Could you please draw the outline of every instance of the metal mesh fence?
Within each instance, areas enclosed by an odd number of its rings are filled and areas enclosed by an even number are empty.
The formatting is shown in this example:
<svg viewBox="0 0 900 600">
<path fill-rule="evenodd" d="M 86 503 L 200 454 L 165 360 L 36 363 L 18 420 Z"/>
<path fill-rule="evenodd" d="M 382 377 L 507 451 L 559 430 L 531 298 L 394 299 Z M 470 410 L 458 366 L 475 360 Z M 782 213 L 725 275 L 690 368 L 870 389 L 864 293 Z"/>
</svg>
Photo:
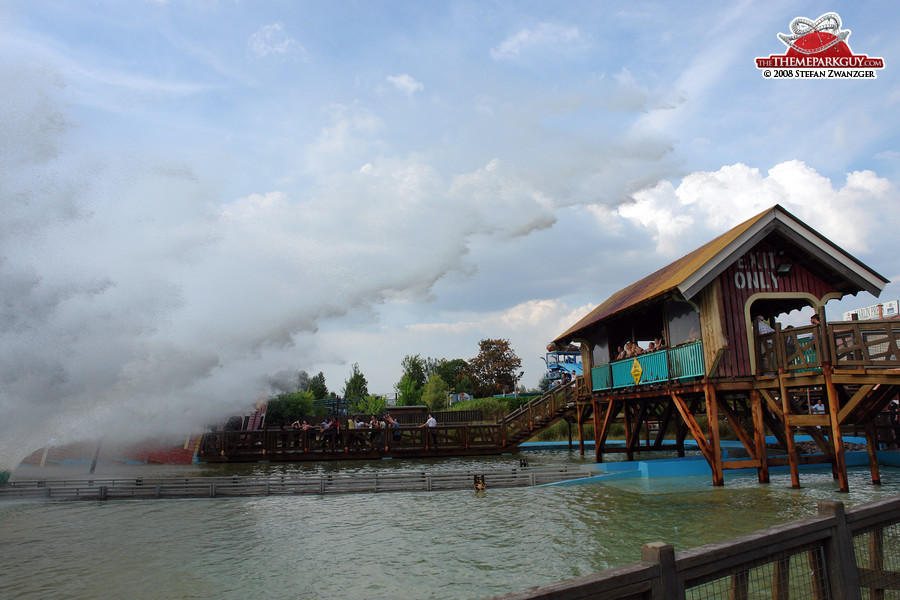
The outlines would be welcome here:
<svg viewBox="0 0 900 600">
<path fill-rule="evenodd" d="M 730 600 L 830 600 L 830 596 L 825 565 L 824 548 L 820 545 L 810 545 L 773 555 L 744 565 L 727 573 L 716 573 L 709 576 L 685 581 L 685 600 L 705 600 L 719 598 Z"/>
<path fill-rule="evenodd" d="M 853 539 L 855 553 L 859 576 L 862 600 L 900 600 L 900 523 L 894 523 L 889 525 L 856 532 Z"/>
</svg>

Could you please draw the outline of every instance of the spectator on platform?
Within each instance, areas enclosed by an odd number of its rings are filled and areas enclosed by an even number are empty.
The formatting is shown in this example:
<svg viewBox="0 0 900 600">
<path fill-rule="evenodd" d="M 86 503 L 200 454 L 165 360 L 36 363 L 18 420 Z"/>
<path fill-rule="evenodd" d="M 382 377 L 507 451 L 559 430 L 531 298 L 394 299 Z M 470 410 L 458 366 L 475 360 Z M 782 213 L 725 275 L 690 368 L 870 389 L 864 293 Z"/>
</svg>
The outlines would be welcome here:
<svg viewBox="0 0 900 600">
<path fill-rule="evenodd" d="M 400 441 L 402 434 L 400 430 L 400 423 L 395 419 L 388 413 L 385 413 L 385 420 L 388 428 L 392 429 L 392 439 L 395 441 Z"/>
<path fill-rule="evenodd" d="M 758 315 L 755 320 L 758 334 L 761 335 L 772 333 L 774 333 L 774 330 L 771 326 L 765 319 L 762 315 Z"/>
<path fill-rule="evenodd" d="M 418 427 L 427 429 L 427 440 L 431 447 L 436 447 L 437 443 L 437 435 L 436 433 L 437 421 L 430 412 L 426 421 Z"/>
<path fill-rule="evenodd" d="M 626 352 L 622 346 L 618 346 L 617 348 L 617 352 L 615 358 L 615 360 L 621 360 L 626 358 L 627 356 Z"/>
</svg>

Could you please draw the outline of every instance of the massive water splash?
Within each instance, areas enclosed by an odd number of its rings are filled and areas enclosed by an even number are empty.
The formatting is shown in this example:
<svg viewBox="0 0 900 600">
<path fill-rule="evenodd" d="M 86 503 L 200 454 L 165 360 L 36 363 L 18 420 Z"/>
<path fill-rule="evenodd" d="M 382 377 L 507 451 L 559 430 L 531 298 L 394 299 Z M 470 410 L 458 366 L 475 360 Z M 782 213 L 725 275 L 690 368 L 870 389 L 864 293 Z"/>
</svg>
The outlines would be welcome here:
<svg viewBox="0 0 900 600">
<path fill-rule="evenodd" d="M 371 318 L 371 309 L 386 300 L 427 298 L 433 284 L 450 271 L 463 270 L 468 241 L 474 236 L 518 237 L 554 224 L 552 203 L 497 162 L 447 182 L 430 166 L 417 160 L 372 162 L 298 198 L 277 190 L 223 201 L 192 165 L 94 148 L 73 134 L 73 120 L 58 99 L 53 77 L 32 65 L 15 69 L 5 66 L 0 125 L 5 148 L 0 155 L 0 367 L 0 468 L 12 468 L 22 456 L 41 446 L 97 436 L 137 439 L 150 434 L 189 432 L 255 402 L 273 365 L 298 364 L 314 346 L 313 334 L 323 321 L 355 312 Z M 290 351 L 291 361 L 279 360 Z"/>
</svg>

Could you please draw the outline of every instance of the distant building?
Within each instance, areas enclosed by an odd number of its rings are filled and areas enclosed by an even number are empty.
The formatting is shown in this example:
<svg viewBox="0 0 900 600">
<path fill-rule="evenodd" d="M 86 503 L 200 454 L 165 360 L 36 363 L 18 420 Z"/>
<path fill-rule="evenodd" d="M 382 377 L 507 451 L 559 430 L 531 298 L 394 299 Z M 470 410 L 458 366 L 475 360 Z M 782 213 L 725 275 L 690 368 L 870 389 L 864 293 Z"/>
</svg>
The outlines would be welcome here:
<svg viewBox="0 0 900 600">
<path fill-rule="evenodd" d="M 856 320 L 868 320 L 892 318 L 896 318 L 900 313 L 900 302 L 895 300 L 861 308 L 843 312 L 843 320 L 847 321 Z"/>
</svg>

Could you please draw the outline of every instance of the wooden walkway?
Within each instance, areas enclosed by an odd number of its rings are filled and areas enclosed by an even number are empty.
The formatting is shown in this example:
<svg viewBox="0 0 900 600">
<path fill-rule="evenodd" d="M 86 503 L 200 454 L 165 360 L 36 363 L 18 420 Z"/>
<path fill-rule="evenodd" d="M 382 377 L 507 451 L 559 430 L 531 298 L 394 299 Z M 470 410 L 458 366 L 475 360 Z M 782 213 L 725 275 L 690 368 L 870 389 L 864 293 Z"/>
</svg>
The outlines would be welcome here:
<svg viewBox="0 0 900 600">
<path fill-rule="evenodd" d="M 485 490 L 542 485 L 586 477 L 590 474 L 581 467 L 558 466 L 554 467 L 530 467 L 485 471 L 396 472 L 255 477 L 126 478 L 114 479 L 48 480 L 11 481 L 0 489 L 0 500 L 56 501 L 75 500 L 218 498 L 281 495 L 369 493 L 475 489 L 475 478 L 483 478 Z"/>
<path fill-rule="evenodd" d="M 324 439 L 320 432 L 270 429 L 215 431 L 204 434 L 198 450 L 198 461 L 209 463 L 252 462 L 285 462 L 351 460 L 372 460 L 384 458 L 423 458 L 497 455 L 515 451 L 519 444 L 568 414 L 574 418 L 577 394 L 588 395 L 586 388 L 580 391 L 574 382 L 564 386 L 559 386 L 528 402 L 496 423 L 441 424 L 430 430 L 415 426 L 403 426 L 398 429 L 382 430 L 358 429 L 341 431 L 337 439 Z M 584 379 L 579 377 L 579 382 L 584 386 Z"/>
</svg>

